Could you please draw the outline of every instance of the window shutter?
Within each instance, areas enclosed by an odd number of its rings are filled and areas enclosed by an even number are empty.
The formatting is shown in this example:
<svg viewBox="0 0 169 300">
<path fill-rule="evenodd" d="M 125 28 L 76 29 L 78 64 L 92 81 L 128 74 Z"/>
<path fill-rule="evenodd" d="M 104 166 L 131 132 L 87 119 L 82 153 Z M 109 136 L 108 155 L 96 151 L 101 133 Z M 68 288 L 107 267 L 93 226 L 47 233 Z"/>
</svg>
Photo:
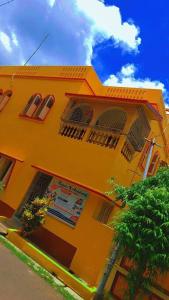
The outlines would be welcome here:
<svg viewBox="0 0 169 300">
<path fill-rule="evenodd" d="M 157 169 L 158 165 L 160 159 L 159 154 L 158 152 L 155 152 L 152 159 L 149 167 L 148 173 L 149 177 L 150 175 L 154 175 Z"/>
<path fill-rule="evenodd" d="M 10 91 L 1 95 L 0 96 L 0 112 L 2 110 L 7 103 L 11 96 L 12 96 L 12 92 Z"/>
<path fill-rule="evenodd" d="M 54 102 L 54 97 L 52 96 L 47 96 L 44 100 L 44 101 L 41 106 L 37 112 L 36 117 L 39 119 L 44 120 L 52 106 L 53 106 Z"/>
<path fill-rule="evenodd" d="M 35 112 L 40 104 L 42 100 L 40 95 L 35 95 L 33 96 L 32 96 L 30 100 L 29 100 L 27 105 L 23 113 L 25 116 L 32 117 L 32 116 Z"/>
</svg>

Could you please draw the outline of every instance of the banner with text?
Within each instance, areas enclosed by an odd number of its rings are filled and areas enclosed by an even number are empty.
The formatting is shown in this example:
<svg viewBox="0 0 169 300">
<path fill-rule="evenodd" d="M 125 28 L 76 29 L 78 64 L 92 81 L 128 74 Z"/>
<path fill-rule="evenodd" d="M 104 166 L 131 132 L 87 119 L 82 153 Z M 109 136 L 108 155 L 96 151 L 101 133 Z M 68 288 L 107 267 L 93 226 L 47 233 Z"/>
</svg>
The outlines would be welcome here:
<svg viewBox="0 0 169 300">
<path fill-rule="evenodd" d="M 55 178 L 53 178 L 46 192 L 45 196 L 51 198 L 51 202 L 48 210 L 48 214 L 61 219 L 65 222 L 69 224 L 74 226 L 78 220 L 83 209 L 86 200 L 88 196 L 88 192 L 66 182 L 64 182 Z"/>
</svg>

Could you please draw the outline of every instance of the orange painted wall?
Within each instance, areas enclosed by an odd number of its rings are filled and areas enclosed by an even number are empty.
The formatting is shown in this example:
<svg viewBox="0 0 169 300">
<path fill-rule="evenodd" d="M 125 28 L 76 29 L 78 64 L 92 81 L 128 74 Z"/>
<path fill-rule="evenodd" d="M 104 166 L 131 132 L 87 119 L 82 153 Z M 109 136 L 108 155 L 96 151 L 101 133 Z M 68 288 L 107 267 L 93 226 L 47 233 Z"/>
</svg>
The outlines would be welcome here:
<svg viewBox="0 0 169 300">
<path fill-rule="evenodd" d="M 17 161 L 6 190 L 1 195 L 1 199 L 11 207 L 17 209 L 21 203 L 36 173 L 36 169 L 31 166 L 36 165 L 49 171 L 71 179 L 85 185 L 104 193 L 110 188 L 107 179 L 114 176 L 117 182 L 124 185 L 129 185 L 133 182 L 142 179 L 142 173 L 138 166 L 141 155 L 138 151 L 130 164 L 120 152 L 127 136 L 122 135 L 115 150 L 102 147 L 85 141 L 91 129 L 89 127 L 83 141 L 76 140 L 59 135 L 60 121 L 67 106 L 69 100 L 65 93 L 89 94 L 117 96 L 122 99 L 125 95 L 129 98 L 134 96 L 136 100 L 145 97 L 152 102 L 157 101 L 162 115 L 164 119 L 163 124 L 165 129 L 166 124 L 166 120 L 159 92 L 152 91 L 132 90 L 132 94 L 128 89 L 116 89 L 103 87 L 99 81 L 95 73 L 91 68 L 87 67 L 78 68 L 74 67 L 66 69 L 61 67 L 49 67 L 35 68 L 27 67 L 24 69 L 12 67 L 6 68 L 0 66 L 0 87 L 4 90 L 12 88 L 13 94 L 9 102 L 0 114 L 0 152 L 23 160 L 23 162 Z M 47 216 L 45 227 L 49 230 L 77 247 L 78 249 L 71 265 L 72 270 L 79 276 L 93 285 L 97 282 L 105 263 L 105 259 L 109 250 L 113 233 L 109 227 L 100 223 L 93 217 L 99 203 L 103 203 L 104 199 L 100 196 L 90 193 L 90 197 L 87 202 L 77 226 L 73 229 L 67 225 L 51 217 Z M 44 97 L 49 94 L 55 95 L 55 103 L 45 121 L 36 121 L 19 116 L 30 97 L 35 93 L 40 93 Z M 114 104 L 102 101 L 101 102 L 86 100 L 94 107 L 94 116 L 91 127 L 101 112 L 112 107 L 121 107 L 127 112 L 128 118 L 124 130 L 127 133 L 132 123 L 135 119 L 137 115 L 137 110 L 136 105 L 128 104 Z M 150 120 L 153 135 L 157 135 L 157 142 L 164 145 L 164 139 L 161 135 L 161 128 L 157 121 Z M 168 159 L 164 146 L 159 149 L 161 159 L 167 161 Z M 12 74 L 19 72 L 11 82 Z M 136 175 L 133 171 L 140 173 L 140 175 Z M 168 128 L 165 133 L 168 134 Z"/>
</svg>

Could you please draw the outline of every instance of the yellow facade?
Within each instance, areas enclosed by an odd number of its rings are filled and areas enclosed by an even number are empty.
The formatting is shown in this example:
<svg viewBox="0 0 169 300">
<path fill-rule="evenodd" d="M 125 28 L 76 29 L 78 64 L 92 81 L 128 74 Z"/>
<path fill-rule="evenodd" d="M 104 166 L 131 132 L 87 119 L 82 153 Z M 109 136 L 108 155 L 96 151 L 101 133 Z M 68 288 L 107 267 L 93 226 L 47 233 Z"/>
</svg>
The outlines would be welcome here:
<svg viewBox="0 0 169 300">
<path fill-rule="evenodd" d="M 169 131 L 167 125 L 167 117 L 161 91 L 159 90 L 126 88 L 106 87 L 102 85 L 92 67 L 0 67 L 1 88 L 4 92 L 8 90 L 13 93 L 0 112 L 0 151 L 2 158 L 12 159 L 15 163 L 5 189 L 1 194 L 0 215 L 13 216 L 17 217 L 17 213 L 22 205 L 26 195 L 27 199 L 33 181 L 38 171 L 53 176 L 57 179 L 88 192 L 88 197 L 76 225 L 72 227 L 59 218 L 48 215 L 43 229 L 52 234 L 51 240 L 57 237 L 63 248 L 64 242 L 71 246 L 74 251 L 67 268 L 80 278 L 87 282 L 89 286 L 97 286 L 102 273 L 111 244 L 113 233 L 107 222 L 99 221 L 98 217 L 104 204 L 111 205 L 111 200 L 103 194 L 111 188 L 106 180 L 113 176 L 118 184 L 129 185 L 142 178 L 144 168 L 141 169 L 140 164 L 146 145 L 141 150 L 133 152 L 132 159 L 126 159 L 131 153 L 130 147 L 123 151 L 128 134 L 133 123 L 139 116 L 139 108 L 150 127 L 148 138 L 156 137 L 156 141 L 163 147 L 154 147 L 153 154 L 158 151 L 158 160 L 154 170 L 155 172 L 161 161 L 168 163 L 168 147 L 167 143 Z M 54 95 L 55 101 L 45 119 L 41 120 L 33 117 L 27 117 L 22 113 L 29 99 L 33 94 L 40 94 L 43 100 L 48 95 Z M 124 112 L 126 117 L 122 131 L 114 133 L 107 129 L 97 128 L 96 123 L 103 113 L 112 110 Z M 67 118 L 70 113 L 73 104 L 78 107 L 82 106 L 91 108 L 92 116 L 90 122 L 86 125 L 76 122 L 69 122 Z M 76 134 L 83 131 L 84 136 L 80 139 L 76 138 Z M 111 143 L 106 145 L 102 142 L 108 138 Z M 111 213 L 111 217 L 117 209 L 115 205 Z M 71 130 L 72 137 L 68 136 L 68 130 Z M 53 243 L 53 247 L 57 247 L 57 240 Z M 106 287 L 110 289 L 112 282 Z M 60 133 L 67 132 L 66 135 Z"/>
</svg>

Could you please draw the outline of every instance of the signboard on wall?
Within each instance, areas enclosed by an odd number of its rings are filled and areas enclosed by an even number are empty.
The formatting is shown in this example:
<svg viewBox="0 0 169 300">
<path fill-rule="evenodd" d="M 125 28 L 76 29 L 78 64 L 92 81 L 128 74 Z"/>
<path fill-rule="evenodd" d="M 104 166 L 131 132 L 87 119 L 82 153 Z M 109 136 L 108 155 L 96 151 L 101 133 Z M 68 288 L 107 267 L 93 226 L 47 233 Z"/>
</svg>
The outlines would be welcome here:
<svg viewBox="0 0 169 300">
<path fill-rule="evenodd" d="M 88 192 L 66 182 L 64 182 L 55 178 L 53 178 L 46 192 L 45 196 L 51 198 L 51 202 L 48 210 L 48 214 L 60 219 L 69 224 L 75 226 L 79 218 L 84 206 L 86 200 L 88 196 Z"/>
</svg>

